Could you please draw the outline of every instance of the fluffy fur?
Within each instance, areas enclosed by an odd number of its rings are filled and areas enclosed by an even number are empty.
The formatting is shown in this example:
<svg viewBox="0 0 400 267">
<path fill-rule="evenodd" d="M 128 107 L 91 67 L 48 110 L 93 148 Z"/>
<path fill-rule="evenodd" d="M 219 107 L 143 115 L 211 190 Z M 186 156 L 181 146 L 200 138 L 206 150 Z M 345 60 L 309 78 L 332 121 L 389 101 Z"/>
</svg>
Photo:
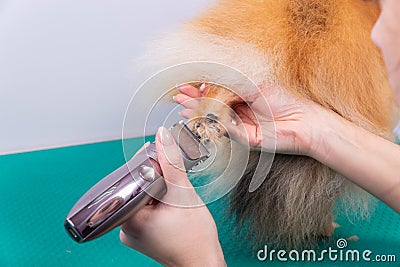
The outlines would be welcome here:
<svg viewBox="0 0 400 267">
<path fill-rule="evenodd" d="M 370 33 L 380 11 L 377 1 L 350 0 L 223 0 L 196 19 L 157 42 L 144 61 L 152 61 L 150 71 L 190 61 L 210 61 L 228 65 L 242 72 L 259 86 L 280 86 L 301 98 L 308 98 L 334 111 L 345 118 L 387 139 L 394 125 L 394 101 L 380 53 L 370 39 Z M 250 233 L 255 242 L 269 241 L 290 246 L 297 246 L 313 242 L 320 236 L 330 236 L 333 231 L 332 223 L 335 200 L 339 197 L 344 199 L 344 207 L 364 215 L 368 212 L 369 195 L 327 167 L 308 157 L 287 155 L 276 155 L 270 171 L 261 187 L 253 193 L 248 192 L 250 181 L 261 152 L 252 151 L 244 176 L 231 193 L 231 210 L 241 224 L 248 222 L 251 228 Z M 195 78 L 199 81 L 209 81 L 232 88 L 243 97 L 252 93 L 247 85 L 239 78 L 209 71 L 203 71 Z M 219 149 L 229 148 L 218 124 L 202 119 L 192 123 L 193 130 L 203 139 L 211 138 L 220 144 Z M 232 107 L 240 98 L 219 86 L 213 86 L 207 91 L 207 96 L 217 99 Z M 196 114 L 204 116 L 212 112 L 220 118 L 227 118 L 227 111 L 215 110 L 209 105 L 202 105 Z M 177 83 L 189 82 L 178 75 L 171 78 Z M 234 169 L 230 172 L 242 173 L 244 169 Z"/>
</svg>

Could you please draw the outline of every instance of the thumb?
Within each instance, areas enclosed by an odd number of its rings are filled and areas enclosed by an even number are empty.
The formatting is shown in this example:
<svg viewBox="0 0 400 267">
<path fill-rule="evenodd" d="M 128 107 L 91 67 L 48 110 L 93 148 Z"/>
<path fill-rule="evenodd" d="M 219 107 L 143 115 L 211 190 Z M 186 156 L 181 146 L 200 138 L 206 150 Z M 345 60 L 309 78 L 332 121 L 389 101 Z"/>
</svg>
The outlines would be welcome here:
<svg viewBox="0 0 400 267">
<path fill-rule="evenodd" d="M 259 126 L 256 119 L 251 117 L 252 114 L 249 115 L 250 110 L 247 106 L 242 108 L 238 107 L 235 111 L 235 113 L 231 119 L 231 121 L 226 122 L 224 125 L 226 130 L 229 137 L 245 146 L 252 147 L 259 147 L 261 143 L 261 139 Z"/>
<path fill-rule="evenodd" d="M 181 186 L 192 186 L 187 177 L 186 172 L 184 165 L 182 156 L 177 146 L 173 137 L 168 129 L 161 127 L 158 131 L 156 137 L 156 149 L 157 155 L 164 178 L 169 182 Z"/>
<path fill-rule="evenodd" d="M 156 150 L 159 163 L 165 179 L 167 183 L 167 194 L 163 197 L 162 202 L 170 205 L 184 207 L 191 207 L 202 206 L 204 204 L 193 187 L 188 178 L 185 170 L 182 156 L 171 134 L 167 129 L 162 127 L 158 131 L 156 137 Z"/>
<path fill-rule="evenodd" d="M 224 126 L 227 132 L 227 136 L 232 139 L 242 144 L 243 145 L 249 145 L 249 135 L 247 132 L 247 130 L 241 120 L 239 124 L 238 125 L 237 120 L 232 119 L 232 122 L 228 122 L 224 123 Z"/>
</svg>

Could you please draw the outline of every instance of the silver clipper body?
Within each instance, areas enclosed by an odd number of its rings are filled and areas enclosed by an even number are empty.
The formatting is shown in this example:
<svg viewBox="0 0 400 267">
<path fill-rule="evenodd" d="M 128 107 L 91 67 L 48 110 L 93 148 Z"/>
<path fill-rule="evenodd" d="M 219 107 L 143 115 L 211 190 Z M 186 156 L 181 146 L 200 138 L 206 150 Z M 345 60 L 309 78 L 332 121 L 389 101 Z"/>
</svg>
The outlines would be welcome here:
<svg viewBox="0 0 400 267">
<path fill-rule="evenodd" d="M 105 177 L 92 187 L 89 191 L 85 193 L 73 207 L 65 220 L 64 225 L 67 232 L 74 240 L 80 243 L 94 239 L 121 225 L 129 218 L 140 209 L 149 203 L 152 198 L 161 199 L 167 191 L 167 187 L 164 178 L 160 172 L 160 167 L 158 163 L 155 144 L 153 142 L 145 149 L 133 157 L 126 163 L 110 174 Z M 176 124 L 170 129 L 171 133 L 179 147 L 184 161 L 185 169 L 188 171 L 201 162 L 208 158 L 211 155 L 207 149 L 182 121 Z"/>
</svg>

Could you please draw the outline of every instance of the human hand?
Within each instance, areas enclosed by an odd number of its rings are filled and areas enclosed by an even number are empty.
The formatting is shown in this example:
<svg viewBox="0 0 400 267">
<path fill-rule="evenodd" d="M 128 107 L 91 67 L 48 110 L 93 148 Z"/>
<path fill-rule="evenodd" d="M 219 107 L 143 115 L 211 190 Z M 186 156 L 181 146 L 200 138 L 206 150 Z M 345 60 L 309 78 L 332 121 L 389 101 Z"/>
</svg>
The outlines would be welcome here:
<svg viewBox="0 0 400 267">
<path fill-rule="evenodd" d="M 161 128 L 157 133 L 156 140 L 157 155 L 163 175 L 167 183 L 168 190 L 162 201 L 152 205 L 147 205 L 121 226 L 120 237 L 122 243 L 154 259 L 165 266 L 225 266 L 222 250 L 218 239 L 218 235 L 215 223 L 209 211 L 195 191 L 184 170 L 183 161 L 173 138 L 167 129 Z M 179 206 L 168 204 L 169 203 L 179 203 Z"/>
<path fill-rule="evenodd" d="M 312 146 L 319 143 L 317 139 L 318 134 L 317 121 L 324 116 L 325 109 L 310 100 L 300 99 L 277 87 L 260 88 L 260 91 L 244 99 L 244 103 L 233 108 L 238 118 L 233 118 L 233 122 L 223 125 L 228 129 L 228 133 L 235 139 L 243 143 L 247 143 L 253 147 L 260 147 L 268 151 L 283 153 L 309 155 Z M 175 101 L 186 108 L 180 114 L 189 119 L 194 112 L 192 111 L 198 107 L 198 102 L 205 94 L 191 85 L 181 85 L 178 89 L 182 92 L 174 97 Z"/>
</svg>

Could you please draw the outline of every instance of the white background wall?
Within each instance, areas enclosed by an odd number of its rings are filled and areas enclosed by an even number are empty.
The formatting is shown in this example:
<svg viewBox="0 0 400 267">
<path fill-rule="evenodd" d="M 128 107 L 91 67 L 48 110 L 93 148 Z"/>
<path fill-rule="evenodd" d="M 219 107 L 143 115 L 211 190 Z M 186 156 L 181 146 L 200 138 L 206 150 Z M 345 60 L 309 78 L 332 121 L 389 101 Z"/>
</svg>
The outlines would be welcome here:
<svg viewBox="0 0 400 267">
<path fill-rule="evenodd" d="M 211 4 L 211 0 L 84 0 L 0 0 L 0 154 L 108 140 L 121 138 L 121 134 L 124 112 L 133 93 L 145 77 L 131 77 L 130 61 L 142 53 L 147 43 L 162 31 L 173 27 L 194 16 Z"/>
</svg>

